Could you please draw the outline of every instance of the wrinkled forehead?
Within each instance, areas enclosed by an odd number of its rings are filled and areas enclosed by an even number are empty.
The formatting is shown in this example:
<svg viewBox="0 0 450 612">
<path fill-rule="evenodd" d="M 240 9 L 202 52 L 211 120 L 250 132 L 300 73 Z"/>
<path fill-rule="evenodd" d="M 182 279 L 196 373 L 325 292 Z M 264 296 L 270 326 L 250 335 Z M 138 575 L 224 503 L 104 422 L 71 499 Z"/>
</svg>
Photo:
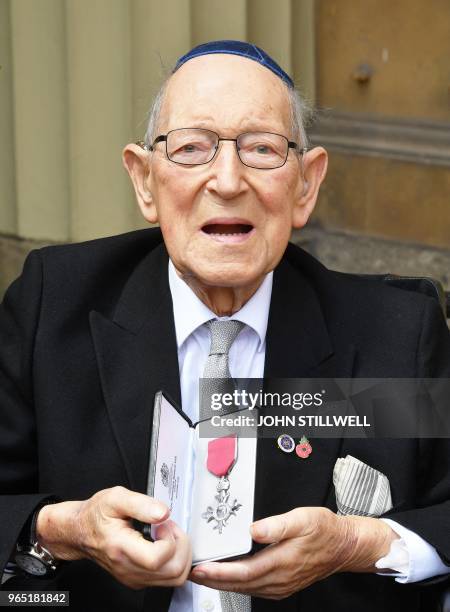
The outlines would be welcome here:
<svg viewBox="0 0 450 612">
<path fill-rule="evenodd" d="M 180 67 L 169 79 L 162 105 L 159 126 L 164 131 L 181 127 L 214 127 L 221 130 L 233 130 L 262 129 L 285 133 L 291 129 L 291 119 L 288 89 L 281 79 L 266 68 L 247 58 L 223 54 L 196 57 Z"/>
</svg>

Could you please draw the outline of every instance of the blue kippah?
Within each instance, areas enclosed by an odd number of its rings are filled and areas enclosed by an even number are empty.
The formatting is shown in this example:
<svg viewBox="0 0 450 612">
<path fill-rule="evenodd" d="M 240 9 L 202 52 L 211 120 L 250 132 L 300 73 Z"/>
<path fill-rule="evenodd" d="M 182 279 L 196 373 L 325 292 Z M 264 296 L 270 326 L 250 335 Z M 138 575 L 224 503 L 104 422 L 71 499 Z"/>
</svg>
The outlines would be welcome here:
<svg viewBox="0 0 450 612">
<path fill-rule="evenodd" d="M 234 40 L 222 40 L 218 41 L 213 41 L 198 45 L 179 58 L 172 72 L 177 71 L 182 65 L 191 59 L 199 56 L 211 54 L 227 54 L 238 55 L 255 61 L 270 70 L 286 83 L 289 87 L 294 88 L 294 83 L 290 76 L 264 51 L 255 45 L 250 43 Z"/>
</svg>

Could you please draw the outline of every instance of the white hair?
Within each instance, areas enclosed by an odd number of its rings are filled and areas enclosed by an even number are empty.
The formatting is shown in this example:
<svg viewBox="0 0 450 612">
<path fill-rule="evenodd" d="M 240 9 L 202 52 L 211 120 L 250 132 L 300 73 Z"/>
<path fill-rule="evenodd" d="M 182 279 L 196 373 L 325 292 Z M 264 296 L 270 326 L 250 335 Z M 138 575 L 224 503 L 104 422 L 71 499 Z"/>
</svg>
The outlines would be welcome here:
<svg viewBox="0 0 450 612">
<path fill-rule="evenodd" d="M 300 150 L 308 148 L 308 139 L 306 129 L 313 117 L 313 111 L 310 105 L 302 95 L 298 89 L 292 88 L 285 84 L 290 107 L 292 137 L 298 144 Z M 158 127 L 162 106 L 170 77 L 166 78 L 155 97 L 149 110 L 147 127 L 144 141 L 147 147 L 151 146 L 157 136 Z"/>
</svg>

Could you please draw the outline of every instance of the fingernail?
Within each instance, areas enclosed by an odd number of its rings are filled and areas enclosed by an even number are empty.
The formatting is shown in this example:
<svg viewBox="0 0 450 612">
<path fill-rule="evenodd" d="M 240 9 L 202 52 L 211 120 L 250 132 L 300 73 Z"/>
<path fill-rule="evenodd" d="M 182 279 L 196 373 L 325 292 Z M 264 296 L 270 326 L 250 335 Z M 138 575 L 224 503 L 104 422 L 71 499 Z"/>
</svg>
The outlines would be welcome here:
<svg viewBox="0 0 450 612">
<path fill-rule="evenodd" d="M 203 571 L 197 570 L 193 570 L 193 574 L 195 577 L 200 578 L 202 579 L 206 577 L 206 575 Z"/>
<path fill-rule="evenodd" d="M 158 507 L 152 507 L 151 513 L 153 518 L 156 520 L 160 520 L 165 516 L 166 512 L 164 508 L 160 506 L 156 506 Z"/>
</svg>

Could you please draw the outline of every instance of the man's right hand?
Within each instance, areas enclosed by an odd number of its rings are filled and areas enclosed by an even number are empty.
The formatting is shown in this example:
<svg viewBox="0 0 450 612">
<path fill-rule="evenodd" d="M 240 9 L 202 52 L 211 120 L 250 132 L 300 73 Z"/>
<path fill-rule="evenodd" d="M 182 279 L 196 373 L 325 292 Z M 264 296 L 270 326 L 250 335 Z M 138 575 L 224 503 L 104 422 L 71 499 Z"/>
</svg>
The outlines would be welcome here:
<svg viewBox="0 0 450 612">
<path fill-rule="evenodd" d="M 70 501 L 44 506 L 39 513 L 36 527 L 37 539 L 56 559 L 65 560 L 91 559 L 108 571 L 120 582 L 133 589 L 139 589 L 151 586 L 179 586 L 183 584 L 191 568 L 191 546 L 187 535 L 172 521 L 167 519 L 170 511 L 164 504 L 146 495 L 118 486 L 100 491 L 85 501 Z M 132 527 L 132 519 L 147 523 L 164 523 L 157 526 L 157 539 L 153 542 L 148 541 Z"/>
</svg>

